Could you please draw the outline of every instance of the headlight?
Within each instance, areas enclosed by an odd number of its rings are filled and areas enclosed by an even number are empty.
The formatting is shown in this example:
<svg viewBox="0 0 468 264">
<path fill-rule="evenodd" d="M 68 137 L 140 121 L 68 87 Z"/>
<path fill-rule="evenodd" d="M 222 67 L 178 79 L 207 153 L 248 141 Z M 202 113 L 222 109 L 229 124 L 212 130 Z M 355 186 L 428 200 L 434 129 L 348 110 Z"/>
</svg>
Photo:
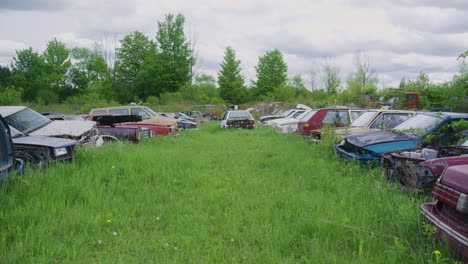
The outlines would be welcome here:
<svg viewBox="0 0 468 264">
<path fill-rule="evenodd" d="M 65 148 L 56 148 L 55 150 L 54 148 L 54 153 L 56 157 L 64 155 L 67 155 L 68 153 L 67 149 Z"/>
</svg>

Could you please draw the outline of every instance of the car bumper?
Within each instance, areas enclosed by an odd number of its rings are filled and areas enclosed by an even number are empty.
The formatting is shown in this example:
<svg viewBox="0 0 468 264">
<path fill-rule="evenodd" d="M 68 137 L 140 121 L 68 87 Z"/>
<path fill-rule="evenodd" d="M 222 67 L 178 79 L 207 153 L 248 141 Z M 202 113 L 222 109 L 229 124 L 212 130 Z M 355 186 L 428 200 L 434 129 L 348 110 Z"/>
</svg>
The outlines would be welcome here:
<svg viewBox="0 0 468 264">
<path fill-rule="evenodd" d="M 461 258 L 465 261 L 468 261 L 468 234 L 459 230 L 452 228 L 458 224 L 451 220 L 440 212 L 437 208 L 436 203 L 425 203 L 421 205 L 421 212 L 431 224 L 437 228 L 437 230 L 435 234 L 438 239 L 443 242 L 446 241 L 449 243 L 451 249 Z"/>
</svg>

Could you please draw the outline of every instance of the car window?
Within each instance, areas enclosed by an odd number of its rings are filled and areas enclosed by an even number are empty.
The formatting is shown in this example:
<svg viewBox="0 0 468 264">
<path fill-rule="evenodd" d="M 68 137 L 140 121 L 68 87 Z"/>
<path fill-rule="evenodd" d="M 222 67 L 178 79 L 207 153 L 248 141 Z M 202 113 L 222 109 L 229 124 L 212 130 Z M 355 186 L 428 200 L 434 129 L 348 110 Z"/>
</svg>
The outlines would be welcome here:
<svg viewBox="0 0 468 264">
<path fill-rule="evenodd" d="M 107 110 L 95 110 L 90 114 L 94 115 L 98 115 L 105 114 L 107 113 Z"/>
<path fill-rule="evenodd" d="M 142 119 L 149 119 L 150 117 L 151 116 L 142 109 L 140 108 L 132 108 L 131 110 L 131 114 L 134 115 L 138 115 L 142 117 Z"/>
<path fill-rule="evenodd" d="M 299 116 L 303 114 L 305 111 L 300 110 L 296 112 L 292 117 L 292 118 L 296 118 L 295 119 Z"/>
<path fill-rule="evenodd" d="M 229 112 L 229 119 L 234 119 L 245 118 L 252 119 L 252 117 L 250 113 L 246 111 L 231 111 L 233 112 Z"/>
<path fill-rule="evenodd" d="M 388 129 L 393 128 L 409 119 L 412 115 L 407 113 L 384 113 L 378 117 L 370 127 L 372 129 Z"/>
<path fill-rule="evenodd" d="M 109 109 L 109 114 L 122 115 L 128 115 L 128 109 L 124 108 L 126 109 L 119 108 L 121 109 Z"/>
<path fill-rule="evenodd" d="M 4 118 L 10 126 L 11 126 L 24 133 L 29 133 L 43 127 L 53 121 L 52 120 L 29 108 L 25 108 L 25 109 L 10 115 Z"/>
<path fill-rule="evenodd" d="M 300 121 L 304 121 L 306 122 L 317 112 L 316 110 L 312 110 L 306 114 Z"/>
<path fill-rule="evenodd" d="M 370 121 L 377 113 L 376 111 L 367 111 L 362 114 L 352 122 L 350 126 L 353 127 L 363 127 L 367 125 Z"/>
<path fill-rule="evenodd" d="M 350 110 L 351 122 L 355 120 L 366 111 L 358 110 Z"/>
<path fill-rule="evenodd" d="M 322 122 L 324 124 L 347 124 L 348 122 L 348 115 L 347 111 L 328 111 L 324 118 Z"/>
</svg>

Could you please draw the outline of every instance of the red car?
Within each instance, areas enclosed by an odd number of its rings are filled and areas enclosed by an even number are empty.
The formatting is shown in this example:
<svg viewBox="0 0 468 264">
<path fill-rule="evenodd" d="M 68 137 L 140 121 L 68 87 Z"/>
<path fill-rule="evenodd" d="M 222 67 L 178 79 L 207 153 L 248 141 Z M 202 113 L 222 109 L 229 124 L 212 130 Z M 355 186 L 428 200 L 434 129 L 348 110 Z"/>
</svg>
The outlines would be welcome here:
<svg viewBox="0 0 468 264">
<path fill-rule="evenodd" d="M 322 108 L 317 111 L 308 121 L 304 122 L 300 122 L 298 125 L 297 133 L 306 136 L 310 136 L 312 130 L 319 129 L 325 125 L 329 125 L 335 127 L 342 127 L 347 126 L 357 118 L 361 114 L 366 110 L 362 109 L 337 108 Z"/>
<path fill-rule="evenodd" d="M 150 124 L 146 123 L 144 124 L 136 122 L 138 121 L 134 121 L 132 122 L 118 123 L 112 124 L 116 127 L 130 127 L 128 126 L 135 128 L 148 128 L 152 131 L 153 135 L 173 135 L 177 134 L 177 130 L 174 126 L 166 125 L 162 125 Z M 82 119 L 83 118 L 87 120 L 95 120 L 96 118 L 108 116 L 114 116 L 111 114 L 101 114 L 97 115 L 82 115 Z"/>
<path fill-rule="evenodd" d="M 437 182 L 432 192 L 432 196 L 438 200 L 436 202 L 428 203 L 421 204 L 421 212 L 434 227 L 438 228 L 434 235 L 443 243 L 448 243 L 452 251 L 464 262 L 468 262 L 468 164 L 463 165 L 453 166 L 447 168 Z"/>
</svg>

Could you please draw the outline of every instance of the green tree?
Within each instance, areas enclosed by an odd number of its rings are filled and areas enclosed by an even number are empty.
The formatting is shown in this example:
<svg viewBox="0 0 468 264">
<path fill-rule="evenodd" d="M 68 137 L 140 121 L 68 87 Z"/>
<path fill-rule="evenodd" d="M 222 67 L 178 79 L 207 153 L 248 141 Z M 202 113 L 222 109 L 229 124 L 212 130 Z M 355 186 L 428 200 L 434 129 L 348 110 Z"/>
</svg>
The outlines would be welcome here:
<svg viewBox="0 0 468 264">
<path fill-rule="evenodd" d="M 257 79 L 254 83 L 256 97 L 273 97 L 274 90 L 280 87 L 285 85 L 287 80 L 287 73 L 288 69 L 287 65 L 284 61 L 283 56 L 278 50 L 274 50 L 266 52 L 266 54 L 259 58 L 258 66 L 257 64 L 256 69 L 256 75 Z"/>
<path fill-rule="evenodd" d="M 13 59 L 11 66 L 12 71 L 11 82 L 14 87 L 23 89 L 23 100 L 28 101 L 39 101 L 46 104 L 50 102 L 54 102 L 57 98 L 55 94 L 48 94 L 48 83 L 46 78 L 45 78 L 47 70 L 43 57 L 37 52 L 31 48 L 16 51 L 16 55 Z"/>
<path fill-rule="evenodd" d="M 114 70 L 115 76 L 114 91 L 114 95 L 119 102 L 127 102 L 132 99 L 135 95 L 140 94 L 136 89 L 134 83 L 138 73 L 139 72 L 144 61 L 148 56 L 156 54 L 156 48 L 154 43 L 150 40 L 141 32 L 136 31 L 127 35 L 120 41 L 121 47 L 117 50 L 116 59 Z"/>
<path fill-rule="evenodd" d="M 52 92 L 58 96 L 58 100 L 61 101 L 71 94 L 71 88 L 68 84 L 66 75 L 68 71 L 71 66 L 71 61 L 69 57 L 70 53 L 70 50 L 66 48 L 65 43 L 58 41 L 54 38 L 53 40 L 49 41 L 47 46 L 45 50 L 42 55 L 47 69 L 47 73 L 46 77 L 48 82 L 49 88 Z"/>
<path fill-rule="evenodd" d="M 70 70 L 70 79 L 74 88 L 84 90 L 91 86 L 90 85 L 105 81 L 108 79 L 108 66 L 102 53 L 99 49 L 96 48 L 92 50 L 85 48 L 76 48 L 71 50 L 71 56 L 75 62 Z"/>
<path fill-rule="evenodd" d="M 220 64 L 221 68 L 218 72 L 218 79 L 219 93 L 221 98 L 227 102 L 237 104 L 244 103 L 247 97 L 247 93 L 246 88 L 244 84 L 244 79 L 241 74 L 240 61 L 236 59 L 236 53 L 232 47 L 227 47 L 225 53 L 223 62 Z"/>
<path fill-rule="evenodd" d="M 195 60 L 191 46 L 191 44 L 185 36 L 184 29 L 185 18 L 181 13 L 176 16 L 172 14 L 167 14 L 164 22 L 158 22 L 158 28 L 156 36 L 156 43 L 158 51 L 157 56 L 157 63 L 160 64 L 158 81 L 155 85 L 158 89 L 149 93 L 148 95 L 158 95 L 164 92 L 177 92 L 184 84 L 191 83 L 193 66 L 195 65 Z"/>
<path fill-rule="evenodd" d="M 8 67 L 0 65 L 0 87 L 3 86 L 7 86 L 10 82 L 10 80 L 9 80 L 12 74 L 10 69 Z"/>
</svg>

